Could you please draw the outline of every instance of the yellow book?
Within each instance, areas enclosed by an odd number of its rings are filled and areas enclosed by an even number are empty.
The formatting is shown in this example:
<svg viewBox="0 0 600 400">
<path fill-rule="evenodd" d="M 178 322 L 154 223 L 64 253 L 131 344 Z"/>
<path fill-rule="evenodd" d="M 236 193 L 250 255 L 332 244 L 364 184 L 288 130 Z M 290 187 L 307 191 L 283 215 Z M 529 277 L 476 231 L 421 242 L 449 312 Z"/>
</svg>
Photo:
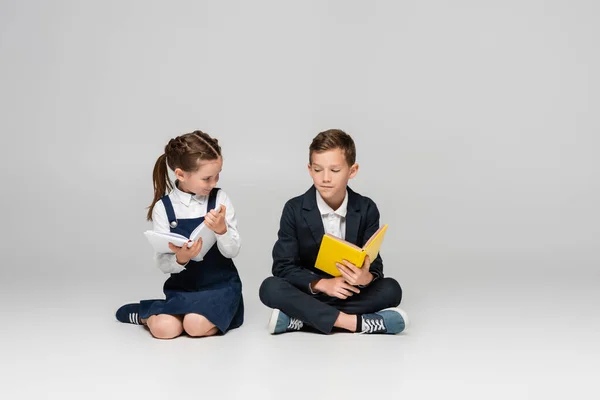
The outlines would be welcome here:
<svg viewBox="0 0 600 400">
<path fill-rule="evenodd" d="M 342 276 L 336 265 L 336 263 L 342 263 L 342 260 L 346 260 L 360 268 L 363 264 L 366 255 L 368 255 L 371 261 L 375 260 L 381 247 L 388 225 L 386 224 L 377 230 L 365 244 L 362 248 L 335 236 L 328 234 L 324 235 L 320 246 L 318 255 L 315 263 L 315 267 L 333 276 Z"/>
</svg>

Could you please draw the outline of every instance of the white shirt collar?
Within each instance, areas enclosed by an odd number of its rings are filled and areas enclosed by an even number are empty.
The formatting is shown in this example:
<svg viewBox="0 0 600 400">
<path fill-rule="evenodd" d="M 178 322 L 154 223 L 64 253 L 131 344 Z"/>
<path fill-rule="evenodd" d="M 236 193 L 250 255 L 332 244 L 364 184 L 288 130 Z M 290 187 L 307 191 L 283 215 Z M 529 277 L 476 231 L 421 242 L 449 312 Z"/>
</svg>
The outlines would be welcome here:
<svg viewBox="0 0 600 400">
<path fill-rule="evenodd" d="M 199 203 L 199 204 L 203 204 L 206 199 L 207 196 L 203 196 L 184 192 L 178 188 L 178 181 L 176 181 L 174 191 L 176 195 L 182 204 L 189 207 L 190 204 L 192 200 L 193 200 Z"/>
<path fill-rule="evenodd" d="M 346 217 L 347 210 L 348 196 L 348 192 L 346 192 L 343 202 L 337 210 L 333 210 L 324 200 L 320 194 L 317 189 L 316 193 L 316 197 L 317 205 L 322 216 L 323 215 L 332 214 L 330 213 L 336 214 L 341 217 Z"/>
</svg>

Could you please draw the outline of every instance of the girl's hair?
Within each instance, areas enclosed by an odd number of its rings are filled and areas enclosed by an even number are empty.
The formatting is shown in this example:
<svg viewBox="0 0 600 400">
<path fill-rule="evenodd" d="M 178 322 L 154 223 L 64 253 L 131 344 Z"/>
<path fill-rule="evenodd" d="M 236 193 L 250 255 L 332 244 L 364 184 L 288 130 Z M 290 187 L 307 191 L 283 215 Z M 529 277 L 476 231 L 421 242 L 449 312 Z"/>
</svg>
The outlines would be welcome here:
<svg viewBox="0 0 600 400">
<path fill-rule="evenodd" d="M 194 172 L 198 170 L 200 160 L 214 160 L 221 157 L 221 148 L 218 143 L 218 140 L 201 131 L 197 130 L 171 139 L 165 147 L 164 154 L 158 157 L 153 170 L 154 199 L 148 209 L 147 220 L 151 221 L 153 209 L 156 203 L 169 191 L 173 190 L 174 186 L 168 175 L 168 168 L 174 171 L 177 167 L 186 172 Z"/>
</svg>

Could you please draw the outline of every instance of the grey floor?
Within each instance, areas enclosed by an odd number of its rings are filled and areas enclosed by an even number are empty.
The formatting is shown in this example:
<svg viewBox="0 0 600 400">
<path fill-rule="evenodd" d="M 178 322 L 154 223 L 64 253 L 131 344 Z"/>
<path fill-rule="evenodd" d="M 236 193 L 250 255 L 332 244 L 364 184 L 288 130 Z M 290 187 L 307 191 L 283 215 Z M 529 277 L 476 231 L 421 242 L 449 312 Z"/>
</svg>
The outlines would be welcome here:
<svg viewBox="0 0 600 400">
<path fill-rule="evenodd" d="M 266 330 L 269 311 L 257 300 L 258 274 L 243 271 L 247 312 L 244 326 L 221 337 L 198 339 L 183 337 L 169 341 L 156 340 L 142 327 L 119 323 L 113 318 L 115 308 L 122 303 L 159 294 L 162 277 L 155 273 L 152 279 L 87 272 L 67 277 L 51 272 L 34 280 L 18 274 L 2 280 L 0 295 L 4 318 L 0 344 L 2 359 L 0 399 L 41 398 L 53 399 L 88 398 L 249 398 L 251 394 L 263 399 L 303 398 L 354 399 L 371 397 L 383 392 L 395 398 L 474 398 L 499 399 L 598 398 L 600 391 L 592 382 L 600 373 L 599 269 L 581 264 L 574 274 L 557 259 L 540 260 L 533 266 L 528 258 L 508 257 L 447 257 L 445 270 L 438 265 L 416 265 L 392 269 L 404 288 L 405 296 L 402 305 L 412 319 L 408 330 L 399 336 L 374 336 L 338 333 L 330 336 L 296 332 L 272 337 Z"/>
</svg>

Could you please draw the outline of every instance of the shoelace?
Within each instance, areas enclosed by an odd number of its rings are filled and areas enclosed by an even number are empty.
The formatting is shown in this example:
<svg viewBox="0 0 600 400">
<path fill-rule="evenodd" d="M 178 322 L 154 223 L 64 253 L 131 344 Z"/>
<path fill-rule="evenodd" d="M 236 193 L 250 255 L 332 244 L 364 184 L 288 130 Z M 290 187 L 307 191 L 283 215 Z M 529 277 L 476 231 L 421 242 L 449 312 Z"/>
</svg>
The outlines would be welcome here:
<svg viewBox="0 0 600 400">
<path fill-rule="evenodd" d="M 368 333 L 381 332 L 386 330 L 386 328 L 384 324 L 383 318 L 363 318 L 362 325 L 362 332 L 360 333 Z"/>
<path fill-rule="evenodd" d="M 289 330 L 300 330 L 303 326 L 303 322 L 300 320 L 295 318 L 291 318 L 289 324 L 287 328 Z"/>
</svg>

